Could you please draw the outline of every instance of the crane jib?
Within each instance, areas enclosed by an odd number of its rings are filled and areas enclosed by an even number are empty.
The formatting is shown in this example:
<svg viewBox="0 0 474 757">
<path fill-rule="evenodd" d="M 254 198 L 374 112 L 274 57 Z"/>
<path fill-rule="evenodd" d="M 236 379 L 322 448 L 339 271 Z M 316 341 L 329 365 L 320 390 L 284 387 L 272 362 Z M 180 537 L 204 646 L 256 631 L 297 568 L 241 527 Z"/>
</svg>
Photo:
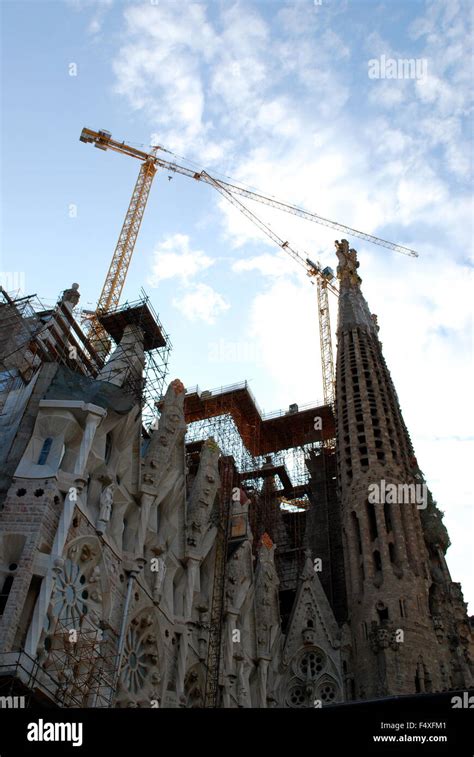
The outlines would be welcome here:
<svg viewBox="0 0 474 757">
<path fill-rule="evenodd" d="M 339 222 L 328 219 L 294 205 L 289 204 L 225 181 L 215 179 L 205 171 L 197 172 L 175 163 L 161 159 L 155 155 L 135 148 L 125 143 L 113 140 L 109 132 L 104 130 L 97 132 L 84 128 L 79 139 L 84 142 L 92 142 L 97 147 L 104 150 L 110 149 L 127 154 L 141 160 L 153 159 L 156 165 L 162 168 L 212 185 L 219 184 L 231 193 L 239 195 L 322 225 L 341 231 L 379 246 L 413 257 L 418 257 L 418 253 L 414 250 L 405 246 L 380 238 L 376 236 L 353 228 Z M 165 149 L 157 145 L 155 149 Z"/>
</svg>

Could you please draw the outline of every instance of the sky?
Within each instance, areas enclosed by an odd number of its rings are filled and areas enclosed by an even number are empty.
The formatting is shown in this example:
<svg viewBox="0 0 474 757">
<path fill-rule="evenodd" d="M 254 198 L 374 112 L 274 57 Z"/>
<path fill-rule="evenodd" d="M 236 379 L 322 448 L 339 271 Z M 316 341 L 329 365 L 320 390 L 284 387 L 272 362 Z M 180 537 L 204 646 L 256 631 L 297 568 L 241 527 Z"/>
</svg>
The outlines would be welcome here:
<svg viewBox="0 0 474 757">
<path fill-rule="evenodd" d="M 82 127 L 109 130 L 116 139 L 147 149 L 151 143 L 166 147 L 175 162 L 233 180 L 336 221 L 419 251 L 414 259 L 349 236 L 350 244 L 358 250 L 363 292 L 379 320 L 381 341 L 420 466 L 444 516 L 452 542 L 447 556 L 453 579 L 461 582 L 473 613 L 472 538 L 472 236 L 472 3 L 461 0 L 351 0 L 211 0 L 189 4 L 178 0 L 118 1 L 114 0 L 1 1 L 1 279 L 8 290 L 37 294 L 49 306 L 74 280 L 80 284 L 82 308 L 95 306 L 141 164 L 130 157 L 97 150 L 78 141 Z M 182 176 L 157 172 L 121 301 L 136 300 L 143 286 L 172 340 L 170 377 L 205 390 L 246 380 L 264 412 L 323 398 L 315 288 L 300 268 L 212 188 Z M 341 233 L 252 203 L 248 206 L 277 233 L 305 255 L 336 268 L 334 241 Z M 336 302 L 331 302 L 332 328 L 336 326 Z"/>
</svg>

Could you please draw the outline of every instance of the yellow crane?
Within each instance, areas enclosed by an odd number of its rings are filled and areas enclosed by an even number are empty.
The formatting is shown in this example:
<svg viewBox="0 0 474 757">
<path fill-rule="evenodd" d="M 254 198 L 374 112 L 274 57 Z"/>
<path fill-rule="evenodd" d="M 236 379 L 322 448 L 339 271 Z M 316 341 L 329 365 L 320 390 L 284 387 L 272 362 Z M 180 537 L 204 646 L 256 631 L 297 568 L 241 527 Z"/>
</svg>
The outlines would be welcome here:
<svg viewBox="0 0 474 757">
<path fill-rule="evenodd" d="M 98 320 L 99 316 L 117 306 L 121 295 L 153 180 L 158 168 L 177 173 L 211 185 L 233 204 L 297 262 L 304 266 L 309 276 L 317 279 L 318 307 L 324 399 L 327 404 L 334 403 L 334 364 L 329 311 L 328 290 L 337 295 L 337 288 L 331 283 L 334 277 L 330 268 L 324 268 L 301 255 L 237 199 L 238 195 L 316 223 L 323 225 L 412 257 L 417 257 L 418 253 L 414 250 L 355 229 L 306 210 L 211 176 L 205 171 L 198 172 L 157 156 L 157 150 L 168 151 L 157 145 L 148 153 L 125 143 L 112 139 L 111 133 L 105 130 L 94 131 L 84 127 L 79 140 L 105 151 L 109 149 L 140 160 L 142 164 L 113 256 L 98 302 L 93 324 L 97 340 L 103 338 L 104 331 Z"/>
</svg>

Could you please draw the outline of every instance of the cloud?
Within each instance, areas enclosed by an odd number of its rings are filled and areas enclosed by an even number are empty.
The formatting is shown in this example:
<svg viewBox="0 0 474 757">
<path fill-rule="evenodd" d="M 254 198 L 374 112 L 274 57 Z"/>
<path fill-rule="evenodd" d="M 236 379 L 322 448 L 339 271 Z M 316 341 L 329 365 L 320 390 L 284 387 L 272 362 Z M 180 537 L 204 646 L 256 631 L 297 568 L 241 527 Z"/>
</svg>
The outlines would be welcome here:
<svg viewBox="0 0 474 757">
<path fill-rule="evenodd" d="M 176 233 L 167 237 L 156 246 L 152 256 L 151 269 L 148 279 L 149 286 L 156 287 L 166 280 L 177 280 L 179 296 L 173 297 L 172 304 L 188 319 L 194 321 L 201 320 L 211 324 L 215 323 L 217 316 L 230 307 L 224 297 L 207 284 L 197 283 L 195 279 L 214 264 L 215 260 L 200 250 L 191 249 L 189 235 Z"/>
<path fill-rule="evenodd" d="M 201 250 L 191 250 L 189 237 L 184 234 L 177 233 L 167 237 L 157 245 L 153 253 L 152 269 L 148 279 L 149 286 L 156 287 L 163 280 L 176 278 L 185 283 L 202 271 L 213 265 L 215 261 Z"/>
<path fill-rule="evenodd" d="M 113 4 L 113 0 L 67 0 L 67 4 L 76 11 L 83 11 L 92 9 L 92 11 L 87 28 L 87 32 L 93 37 L 98 37 L 102 29 L 106 17 L 108 13 L 112 8 Z"/>
<path fill-rule="evenodd" d="M 230 306 L 223 297 L 210 286 L 206 284 L 201 283 L 192 286 L 192 290 L 181 296 L 173 299 L 173 306 L 177 308 L 183 316 L 192 321 L 201 320 L 210 324 L 214 324 L 219 315 L 229 309 Z"/>
<path fill-rule="evenodd" d="M 284 252 L 274 254 L 266 253 L 250 258 L 240 259 L 232 264 L 232 270 L 237 273 L 252 271 L 259 271 L 262 275 L 273 278 L 287 277 L 295 274 L 298 270 L 290 258 Z"/>
</svg>

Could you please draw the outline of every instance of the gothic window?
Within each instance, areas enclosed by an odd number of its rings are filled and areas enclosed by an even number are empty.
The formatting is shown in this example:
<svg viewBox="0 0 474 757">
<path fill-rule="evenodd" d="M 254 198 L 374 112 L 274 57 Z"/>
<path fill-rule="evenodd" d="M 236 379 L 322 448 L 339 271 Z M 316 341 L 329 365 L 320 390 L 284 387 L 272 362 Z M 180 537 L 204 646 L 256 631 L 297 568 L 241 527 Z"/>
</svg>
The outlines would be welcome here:
<svg viewBox="0 0 474 757">
<path fill-rule="evenodd" d="M 393 543 L 391 541 L 388 545 L 389 553 L 389 555 L 391 563 L 395 563 L 395 548 Z"/>
<path fill-rule="evenodd" d="M 382 564 L 380 552 L 378 550 L 374 550 L 373 555 L 374 567 L 375 571 L 382 571 Z"/>
<path fill-rule="evenodd" d="M 141 638 L 142 633 L 142 629 L 131 626 L 128 631 L 126 638 L 124 650 L 124 661 L 122 673 L 122 678 L 128 690 L 133 693 L 137 693 L 144 685 L 148 672 L 149 665 L 148 660 L 148 654 Z"/>
<path fill-rule="evenodd" d="M 47 437 L 44 441 L 39 455 L 37 465 L 45 465 L 52 446 L 53 440 L 51 437 Z"/>
<path fill-rule="evenodd" d="M 300 684 L 297 684 L 292 687 L 289 692 L 288 699 L 291 707 L 304 707 L 306 703 L 306 696 L 304 686 Z"/>
<path fill-rule="evenodd" d="M 303 679 L 307 680 L 316 678 L 320 674 L 324 667 L 325 663 L 325 657 L 322 651 L 317 650 L 306 652 L 302 657 L 299 666 L 299 673 Z"/>
<path fill-rule="evenodd" d="M 336 697 L 336 686 L 328 682 L 321 687 L 320 692 L 320 698 L 324 704 L 328 704 L 334 701 Z"/>
</svg>

